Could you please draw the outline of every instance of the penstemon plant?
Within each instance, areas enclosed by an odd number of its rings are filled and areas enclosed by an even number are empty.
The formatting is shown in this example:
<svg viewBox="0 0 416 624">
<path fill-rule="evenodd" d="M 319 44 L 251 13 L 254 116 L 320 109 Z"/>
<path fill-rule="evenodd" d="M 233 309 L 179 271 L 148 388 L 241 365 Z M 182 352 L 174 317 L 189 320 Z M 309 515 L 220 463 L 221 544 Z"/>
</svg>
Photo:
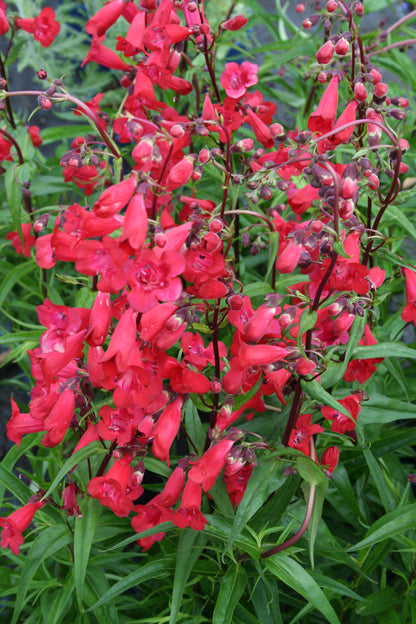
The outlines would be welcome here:
<svg viewBox="0 0 416 624">
<path fill-rule="evenodd" d="M 416 352 L 410 331 L 416 320 L 416 270 L 410 242 L 416 240 L 412 191 L 414 171 L 411 92 L 416 86 L 416 73 L 407 52 L 416 10 L 366 35 L 360 29 L 365 3 L 343 0 L 297 4 L 304 23 L 297 28 L 277 1 L 274 17 L 250 0 L 226 4 L 189 0 L 111 0 L 105 3 L 84 2 L 75 13 L 65 2 L 57 9 L 0 1 L 1 89 L 0 151 L 3 195 L 0 302 L 4 313 L 0 344 L 11 347 L 5 361 L 18 362 L 22 370 L 13 387 L 30 388 L 28 408 L 12 398 L 6 436 L 14 443 L 0 465 L 0 482 L 4 511 L 1 523 L 3 616 L 13 622 L 211 622 L 215 624 L 280 622 L 404 622 L 416 620 L 416 507 L 412 491 L 416 432 L 412 427 Z M 13 74 L 25 65 L 36 70 L 37 88 L 12 89 Z M 72 76 L 61 71 L 69 35 L 74 33 L 79 46 L 72 46 Z M 274 43 L 259 45 L 249 20 L 268 29 Z M 55 125 L 42 130 L 31 122 L 33 114 L 54 115 Z M 30 120 L 17 111 L 22 96 L 34 103 Z M 383 82 L 384 70 L 393 70 L 403 84 Z"/>
</svg>

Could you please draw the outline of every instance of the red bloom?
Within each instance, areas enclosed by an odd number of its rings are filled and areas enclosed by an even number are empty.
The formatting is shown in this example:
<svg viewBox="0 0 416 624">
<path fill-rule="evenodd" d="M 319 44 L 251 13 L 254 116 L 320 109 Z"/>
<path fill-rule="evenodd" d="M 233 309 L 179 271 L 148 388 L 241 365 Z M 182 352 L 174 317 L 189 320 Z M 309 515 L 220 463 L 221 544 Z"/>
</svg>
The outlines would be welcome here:
<svg viewBox="0 0 416 624">
<path fill-rule="evenodd" d="M 406 280 L 406 295 L 407 303 L 402 312 L 401 317 L 405 322 L 412 322 L 416 324 L 416 270 L 412 270 L 405 268 L 403 270 Z"/>
<path fill-rule="evenodd" d="M 220 81 L 228 96 L 234 99 L 239 99 L 245 95 L 247 88 L 258 83 L 258 78 L 257 74 L 258 70 L 258 65 L 245 61 L 239 66 L 236 62 L 226 63 L 225 68 L 221 76 Z"/>
<path fill-rule="evenodd" d="M 0 545 L 3 549 L 9 546 L 13 554 L 18 555 L 20 548 L 24 541 L 22 533 L 29 525 L 32 521 L 36 511 L 42 507 L 44 503 L 40 501 L 29 503 L 20 508 L 7 517 L 0 517 L 0 525 L 3 529 Z"/>
<path fill-rule="evenodd" d="M 348 365 L 347 370 L 343 377 L 344 381 L 351 382 L 356 380 L 361 384 L 368 380 L 376 371 L 375 364 L 382 362 L 384 358 L 373 358 L 371 359 L 358 359 L 350 361 Z M 359 341 L 359 345 L 369 346 L 377 343 L 377 341 L 372 334 L 368 325 L 365 325 L 364 334 L 363 338 Z"/>
<path fill-rule="evenodd" d="M 9 23 L 7 19 L 6 15 L 3 9 L 4 8 L 0 8 L 0 35 L 5 34 L 9 29 Z"/>
<path fill-rule="evenodd" d="M 299 450 L 306 455 L 310 457 L 310 438 L 311 436 L 324 431 L 324 430 L 320 425 L 312 424 L 311 426 L 312 414 L 303 414 L 297 418 L 295 427 L 292 429 L 288 445 L 293 448 Z"/>
<path fill-rule="evenodd" d="M 86 25 L 86 32 L 94 36 L 100 36 L 104 35 L 110 26 L 114 24 L 121 15 L 125 7 L 125 0 L 114 0 L 107 3 L 92 17 L 88 21 Z"/>
<path fill-rule="evenodd" d="M 20 237 L 17 231 L 11 232 L 6 235 L 7 240 L 11 240 L 13 246 L 18 254 L 23 254 L 27 258 L 29 258 L 31 253 L 31 249 L 35 244 L 36 240 L 34 235 L 31 234 L 32 227 L 30 223 L 21 223 L 23 246 Z"/>
<path fill-rule="evenodd" d="M 207 493 L 213 486 L 217 478 L 225 463 L 227 455 L 233 446 L 234 442 L 228 438 L 224 438 L 205 452 L 201 458 L 197 460 L 191 460 L 193 465 L 188 474 L 189 479 L 197 483 L 202 485 L 202 489 Z"/>
<path fill-rule="evenodd" d="M 35 125 L 33 125 L 28 127 L 28 131 L 30 136 L 31 141 L 34 147 L 39 147 L 42 143 L 43 141 L 39 133 L 40 131 L 39 127 Z"/>
<path fill-rule="evenodd" d="M 344 433 L 347 431 L 351 431 L 355 429 L 357 417 L 361 410 L 360 401 L 360 397 L 360 394 L 350 395 L 339 401 L 340 404 L 347 409 L 351 416 L 349 417 L 328 406 L 321 407 L 321 412 L 325 419 L 332 421 L 331 430 L 336 433 Z"/>
<path fill-rule="evenodd" d="M 324 473 L 329 477 L 331 477 L 338 463 L 340 452 L 338 447 L 333 446 L 326 449 L 322 455 L 321 464 L 324 468 Z"/>
<path fill-rule="evenodd" d="M 188 526 L 195 530 L 203 530 L 207 521 L 200 509 L 202 497 L 201 486 L 189 478 L 185 486 L 182 496 L 180 507 L 173 515 L 172 520 L 175 525 L 180 528 L 184 528 Z"/>
<path fill-rule="evenodd" d="M 153 437 L 152 451 L 155 456 L 162 461 L 166 459 L 169 467 L 169 451 L 174 439 L 178 432 L 181 420 L 182 397 L 177 397 L 174 402 L 170 402 L 159 417 L 152 433 Z"/>
<path fill-rule="evenodd" d="M 91 480 L 88 487 L 88 494 L 94 498 L 98 499 L 102 505 L 110 507 L 115 514 L 120 517 L 124 517 L 128 515 L 133 508 L 133 501 L 141 496 L 143 489 L 140 484 L 143 476 L 142 472 L 136 473 L 130 463 L 131 459 L 130 455 L 126 455 L 115 462 L 108 472 L 101 477 L 96 477 Z"/>
<path fill-rule="evenodd" d="M 55 11 L 50 7 L 44 7 L 36 18 L 15 18 L 15 26 L 33 35 L 35 40 L 40 42 L 43 47 L 49 47 L 60 30 L 60 24 L 55 19 Z"/>
<path fill-rule="evenodd" d="M 312 132 L 316 132 L 320 135 L 324 134 L 333 129 L 334 123 L 336 118 L 338 101 L 338 85 L 340 80 L 338 76 L 334 76 L 328 85 L 321 99 L 317 109 L 311 115 L 308 122 L 308 129 Z"/>
</svg>

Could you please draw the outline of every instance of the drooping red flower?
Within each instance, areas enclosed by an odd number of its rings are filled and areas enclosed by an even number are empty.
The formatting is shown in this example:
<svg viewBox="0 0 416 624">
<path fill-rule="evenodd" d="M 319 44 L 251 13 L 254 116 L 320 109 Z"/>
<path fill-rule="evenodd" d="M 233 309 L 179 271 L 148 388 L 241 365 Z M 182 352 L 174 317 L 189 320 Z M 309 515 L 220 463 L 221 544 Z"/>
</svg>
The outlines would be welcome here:
<svg viewBox="0 0 416 624">
<path fill-rule="evenodd" d="M 329 83 L 321 99 L 317 109 L 310 116 L 308 123 L 308 129 L 312 132 L 320 133 L 318 135 L 322 135 L 333 129 L 337 113 L 339 76 L 334 76 Z"/>
<path fill-rule="evenodd" d="M 32 233 L 32 225 L 29 223 L 22 223 L 21 225 L 23 244 L 17 231 L 10 232 L 6 235 L 7 240 L 11 240 L 12 244 L 15 249 L 16 253 L 23 254 L 27 258 L 29 258 L 31 253 L 31 249 L 35 244 L 36 240 L 34 235 Z"/>
<path fill-rule="evenodd" d="M 110 507 L 115 514 L 120 517 L 126 517 L 134 507 L 133 501 L 141 496 L 143 489 L 140 484 L 143 475 L 136 472 L 130 464 L 131 458 L 128 454 L 117 460 L 105 475 L 91 479 L 88 488 L 88 494 L 94 498 L 98 499 L 102 505 Z"/>
<path fill-rule="evenodd" d="M 311 436 L 324 431 L 324 430 L 319 424 L 311 424 L 312 414 L 303 414 L 297 418 L 295 427 L 292 429 L 289 440 L 288 445 L 293 448 L 299 450 L 306 455 L 310 457 L 310 440 Z"/>
<path fill-rule="evenodd" d="M 32 521 L 36 511 L 42 507 L 44 503 L 40 501 L 28 503 L 14 512 L 7 517 L 0 517 L 0 526 L 3 528 L 0 545 L 3 548 L 9 547 L 13 554 L 18 555 L 20 548 L 24 541 L 22 533 L 29 525 Z"/>
<path fill-rule="evenodd" d="M 348 382 L 356 380 L 361 384 L 368 380 L 376 371 L 376 367 L 375 364 L 382 362 L 383 358 L 370 358 L 368 359 L 356 359 L 349 362 L 346 373 L 344 374 L 343 379 Z M 363 338 L 359 341 L 358 345 L 368 346 L 377 344 L 377 340 L 373 335 L 368 325 L 365 325 L 364 334 Z"/>
<path fill-rule="evenodd" d="M 401 317 L 405 322 L 412 322 L 416 324 L 416 270 L 412 270 L 405 268 L 403 270 L 406 280 L 406 295 L 407 303 L 402 312 Z"/>
<path fill-rule="evenodd" d="M 331 477 L 338 463 L 340 452 L 338 447 L 333 446 L 326 449 L 322 455 L 321 460 L 321 464 L 324 468 L 324 472 L 326 476 Z"/>
<path fill-rule="evenodd" d="M 178 432 L 181 420 L 181 411 L 183 400 L 179 395 L 173 402 L 170 402 L 159 417 L 152 433 L 153 437 L 152 452 L 160 461 L 166 460 L 169 467 L 169 451 L 174 439 Z"/>
<path fill-rule="evenodd" d="M 228 438 L 224 438 L 209 449 L 208 449 L 200 459 L 190 461 L 193 465 L 188 474 L 189 479 L 197 483 L 202 485 L 202 489 L 206 492 L 208 492 L 214 484 L 225 463 L 226 458 L 234 443 L 233 441 Z"/>
<path fill-rule="evenodd" d="M 361 410 L 360 401 L 360 395 L 358 394 L 348 396 L 338 402 L 350 413 L 351 417 L 345 415 L 330 407 L 325 406 L 320 409 L 325 419 L 332 421 L 331 426 L 331 430 L 336 433 L 343 433 L 354 430 L 356 425 L 357 417 Z"/>
<path fill-rule="evenodd" d="M 201 484 L 195 482 L 189 478 L 186 484 L 183 492 L 180 506 L 177 511 L 174 512 L 172 520 L 175 525 L 180 528 L 184 528 L 188 526 L 195 530 L 203 530 L 207 521 L 200 509 L 202 500 Z"/>
<path fill-rule="evenodd" d="M 96 36 L 100 36 L 104 35 L 110 26 L 114 24 L 121 15 L 125 7 L 125 0 L 112 0 L 104 5 L 97 13 L 88 20 L 85 28 L 87 33 Z"/>
<path fill-rule="evenodd" d="M 29 133 L 32 144 L 34 147 L 38 147 L 41 145 L 43 141 L 40 135 L 40 131 L 39 127 L 35 125 L 32 125 L 28 127 L 28 133 Z"/>
<path fill-rule="evenodd" d="M 23 18 L 15 17 L 15 26 L 33 35 L 35 40 L 40 42 L 43 47 L 49 47 L 60 30 L 60 26 L 59 22 L 55 20 L 55 11 L 50 7 L 43 8 L 38 16 L 34 18 Z"/>
</svg>

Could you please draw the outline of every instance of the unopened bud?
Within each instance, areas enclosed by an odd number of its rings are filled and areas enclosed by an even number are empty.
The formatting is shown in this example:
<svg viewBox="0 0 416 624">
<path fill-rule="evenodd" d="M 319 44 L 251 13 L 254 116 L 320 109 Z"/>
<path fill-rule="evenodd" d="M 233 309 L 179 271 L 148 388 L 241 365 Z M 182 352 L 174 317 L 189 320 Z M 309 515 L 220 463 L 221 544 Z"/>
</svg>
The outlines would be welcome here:
<svg viewBox="0 0 416 624">
<path fill-rule="evenodd" d="M 204 164 L 210 160 L 210 153 L 208 149 L 204 148 L 202 149 L 201 149 L 198 155 L 198 159 L 201 164 Z"/>
<path fill-rule="evenodd" d="M 329 0 L 326 5 L 326 8 L 327 12 L 331 13 L 336 11 L 337 7 L 337 2 L 334 0 Z"/>
<path fill-rule="evenodd" d="M 222 389 L 221 383 L 218 381 L 213 381 L 211 384 L 211 388 L 213 393 L 216 394 L 220 394 Z"/>
<path fill-rule="evenodd" d="M 302 25 L 305 29 L 309 29 L 319 23 L 321 16 L 318 14 L 314 14 L 305 19 L 302 23 Z"/>
<path fill-rule="evenodd" d="M 304 12 L 305 10 L 305 4 L 303 3 L 298 3 L 295 8 L 296 13 L 300 14 Z"/>
<path fill-rule="evenodd" d="M 46 110 L 50 109 L 52 107 L 52 103 L 50 99 L 44 95 L 42 93 L 38 98 L 38 102 L 41 108 L 45 109 Z"/>
<path fill-rule="evenodd" d="M 182 138 L 186 132 L 185 128 L 183 124 L 177 123 L 172 126 L 169 132 L 169 133 L 173 138 L 178 139 Z"/>
<path fill-rule="evenodd" d="M 218 233 L 222 230 L 223 226 L 223 225 L 222 221 L 218 218 L 214 218 L 209 225 L 209 227 L 210 231 L 214 233 Z"/>
<path fill-rule="evenodd" d="M 338 41 L 335 46 L 335 53 L 341 56 L 343 56 L 348 53 L 349 47 L 349 42 L 343 37 L 341 37 Z"/>
<path fill-rule="evenodd" d="M 38 233 L 44 230 L 46 227 L 48 223 L 49 219 L 49 214 L 44 214 L 37 219 L 33 225 L 33 230 Z"/>
<path fill-rule="evenodd" d="M 221 27 L 222 29 L 232 31 L 236 31 L 244 27 L 248 20 L 244 15 L 238 15 L 228 20 L 221 23 Z"/>
<path fill-rule="evenodd" d="M 47 74 L 46 70 L 40 69 L 37 73 L 37 75 L 40 80 L 44 80 L 47 79 Z"/>
<path fill-rule="evenodd" d="M 367 97 L 367 91 L 363 83 L 361 82 L 357 82 L 354 86 L 354 98 L 360 102 L 366 99 Z"/>
</svg>

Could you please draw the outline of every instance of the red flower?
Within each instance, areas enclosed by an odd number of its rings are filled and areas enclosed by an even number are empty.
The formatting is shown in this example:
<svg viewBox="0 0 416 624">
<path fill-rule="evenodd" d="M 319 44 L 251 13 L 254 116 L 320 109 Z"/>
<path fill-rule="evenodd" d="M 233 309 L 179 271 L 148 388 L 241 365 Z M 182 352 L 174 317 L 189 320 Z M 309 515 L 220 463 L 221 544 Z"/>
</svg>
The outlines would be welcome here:
<svg viewBox="0 0 416 624">
<path fill-rule="evenodd" d="M 174 402 L 170 402 L 159 417 L 152 433 L 153 437 L 152 451 L 156 458 L 162 461 L 166 459 L 169 467 L 169 451 L 174 439 L 178 432 L 181 420 L 182 397 L 177 397 Z"/>
<path fill-rule="evenodd" d="M 36 511 L 42 507 L 44 503 L 40 501 L 29 503 L 17 510 L 7 517 L 0 517 L 0 525 L 3 529 L 0 545 L 3 549 L 9 546 L 13 554 L 18 555 L 20 548 L 24 541 L 22 533 L 29 525 L 32 521 Z"/>
<path fill-rule="evenodd" d="M 188 526 L 195 530 L 203 530 L 207 521 L 200 509 L 202 496 L 201 487 L 199 484 L 190 479 L 188 479 L 183 492 L 180 507 L 173 515 L 172 520 L 175 525 L 180 528 L 184 528 Z"/>
<path fill-rule="evenodd" d="M 27 258 L 29 258 L 31 253 L 31 249 L 35 244 L 36 240 L 34 235 L 31 234 L 32 227 L 30 223 L 21 223 L 23 246 L 20 237 L 17 231 L 11 232 L 6 235 L 7 240 L 11 240 L 13 246 L 18 254 L 23 254 Z"/>
<path fill-rule="evenodd" d="M 0 8 L 0 35 L 5 34 L 9 29 L 9 23 L 7 19 L 6 15 L 3 9 L 4 8 Z"/>
<path fill-rule="evenodd" d="M 191 460 L 193 465 L 188 474 L 190 480 L 202 485 L 202 489 L 207 493 L 213 486 L 217 478 L 225 463 L 227 455 L 233 446 L 234 442 L 228 438 L 224 438 L 205 452 L 203 456 L 197 460 Z"/>
<path fill-rule="evenodd" d="M 331 477 L 338 463 L 340 452 L 338 447 L 333 446 L 326 449 L 322 455 L 321 464 L 324 468 L 324 472 L 326 476 Z"/>
<path fill-rule="evenodd" d="M 124 0 L 115 0 L 107 3 L 92 17 L 88 21 L 86 25 L 86 32 L 94 36 L 100 36 L 104 35 L 110 26 L 114 24 L 121 15 L 126 5 Z"/>
<path fill-rule="evenodd" d="M 356 380 L 361 384 L 368 380 L 376 371 L 375 364 L 382 362 L 384 358 L 373 358 L 371 359 L 358 359 L 350 361 L 348 365 L 347 370 L 343 377 L 344 381 L 351 382 Z M 359 341 L 359 345 L 369 346 L 377 343 L 377 341 L 372 334 L 368 325 L 366 325 L 364 331 L 364 337 Z"/>
<path fill-rule="evenodd" d="M 39 147 L 42 143 L 43 141 L 39 133 L 40 130 L 38 126 L 34 125 L 28 127 L 28 131 L 30 136 L 31 141 L 34 147 Z"/>
<path fill-rule="evenodd" d="M 49 47 L 60 30 L 60 24 L 55 19 L 55 11 L 50 7 L 44 7 L 36 18 L 15 18 L 15 26 L 33 35 L 35 40 L 40 42 L 43 47 Z"/>
<path fill-rule="evenodd" d="M 100 477 L 96 477 L 91 480 L 88 487 L 88 494 L 94 498 L 98 499 L 102 505 L 110 507 L 115 514 L 120 517 L 124 517 L 128 515 L 133 508 L 133 501 L 141 496 L 143 489 L 140 484 L 143 474 L 135 472 L 130 464 L 131 459 L 128 454 L 114 463 L 108 472 L 104 475 Z"/>
<path fill-rule="evenodd" d="M 221 76 L 220 81 L 228 96 L 234 99 L 239 99 L 245 95 L 248 87 L 255 85 L 258 81 L 258 65 L 245 61 L 239 66 L 236 62 L 226 63 L 225 68 Z"/>
<path fill-rule="evenodd" d="M 357 417 L 361 410 L 360 401 L 360 394 L 350 395 L 339 401 L 340 404 L 347 409 L 351 416 L 349 417 L 328 406 L 321 407 L 321 412 L 325 419 L 332 421 L 331 426 L 331 430 L 336 433 L 344 433 L 347 431 L 351 431 L 355 429 Z"/>
<path fill-rule="evenodd" d="M 328 85 L 319 103 L 317 110 L 312 113 L 308 122 L 308 129 L 312 132 L 316 132 L 320 135 L 324 134 L 333 129 L 334 123 L 336 118 L 338 101 L 338 85 L 340 80 L 338 76 L 334 76 Z"/>
<path fill-rule="evenodd" d="M 407 303 L 402 312 L 401 317 L 405 322 L 412 322 L 416 324 L 416 270 L 412 270 L 405 268 L 403 270 L 406 280 L 406 295 Z"/>
<path fill-rule="evenodd" d="M 320 425 L 312 424 L 311 426 L 312 414 L 303 414 L 297 418 L 295 427 L 292 429 L 288 445 L 293 448 L 299 450 L 306 455 L 310 457 L 310 440 L 311 436 L 324 431 L 324 430 Z"/>
</svg>

